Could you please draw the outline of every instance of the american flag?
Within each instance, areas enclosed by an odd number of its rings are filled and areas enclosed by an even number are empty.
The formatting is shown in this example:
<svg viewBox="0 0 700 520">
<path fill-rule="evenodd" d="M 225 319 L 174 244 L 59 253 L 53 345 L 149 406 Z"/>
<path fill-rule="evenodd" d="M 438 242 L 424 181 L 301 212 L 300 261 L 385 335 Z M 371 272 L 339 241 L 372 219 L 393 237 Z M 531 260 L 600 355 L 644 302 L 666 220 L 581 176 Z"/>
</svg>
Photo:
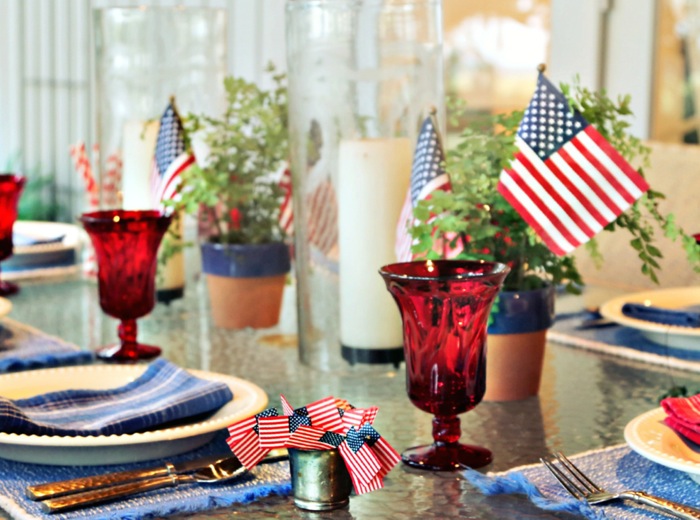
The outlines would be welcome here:
<svg viewBox="0 0 700 520">
<path fill-rule="evenodd" d="M 338 448 L 349 472 L 355 491 L 358 495 L 369 492 L 382 487 L 382 478 L 377 476 L 381 470 L 381 464 L 377 457 L 369 445 L 355 428 L 351 428 L 347 434 L 346 441 L 341 444 Z"/>
<path fill-rule="evenodd" d="M 308 233 L 307 238 L 308 242 L 317 248 L 323 253 L 327 255 L 336 246 L 338 239 L 338 204 L 334 186 L 329 178 L 326 178 L 317 185 L 307 197 L 305 203 L 307 209 L 307 225 Z"/>
<path fill-rule="evenodd" d="M 258 423 L 259 429 L 259 442 L 261 447 L 266 448 L 277 448 L 285 445 L 293 433 L 301 426 L 311 426 L 311 421 L 309 417 L 295 414 L 289 416 L 284 415 L 271 417 L 261 418 Z"/>
<path fill-rule="evenodd" d="M 418 138 L 413 160 L 410 185 L 397 225 L 395 249 L 397 261 L 402 262 L 412 260 L 411 248 L 413 240 L 408 231 L 413 219 L 413 210 L 419 201 L 429 198 L 430 194 L 436 190 L 450 190 L 449 178 L 443 167 L 445 157 L 441 141 L 436 125 L 435 119 L 432 114 L 426 118 L 421 128 Z"/>
<path fill-rule="evenodd" d="M 290 169 L 289 167 L 285 167 L 278 185 L 282 188 L 284 194 L 280 209 L 279 219 L 280 225 L 283 230 L 287 235 L 291 235 L 293 230 L 293 215 L 292 192 L 292 181 Z"/>
<path fill-rule="evenodd" d="M 587 241 L 634 203 L 649 187 L 641 175 L 630 166 L 626 161 L 580 113 L 570 109 L 566 97 L 540 72 L 536 89 L 517 132 L 516 143 L 519 150 L 509 167 L 501 173 L 498 190 L 556 255 L 565 255 Z"/>
<path fill-rule="evenodd" d="M 335 446 L 334 445 L 323 441 L 326 433 L 324 430 L 315 428 L 309 426 L 301 425 L 291 434 L 285 445 L 287 447 L 297 448 L 307 450 L 327 450 Z"/>
<path fill-rule="evenodd" d="M 381 466 L 378 476 L 382 478 L 400 461 L 401 457 L 397 451 L 367 422 L 359 430 L 359 434 L 371 448 L 379 461 Z"/>
<path fill-rule="evenodd" d="M 160 207 L 163 200 L 170 200 L 176 196 L 181 174 L 196 162 L 194 156 L 186 151 L 183 124 L 175 108 L 173 99 L 171 99 L 160 120 L 160 125 L 157 137 L 151 179 L 151 191 L 156 207 Z"/>
<path fill-rule="evenodd" d="M 226 441 L 231 450 L 246 468 L 250 469 L 256 465 L 265 455 L 270 450 L 260 446 L 259 437 L 259 421 L 264 418 L 268 417 L 277 416 L 277 411 L 274 407 L 263 411 L 256 415 L 235 423 L 228 428 L 229 436 Z"/>
<path fill-rule="evenodd" d="M 372 424 L 376 417 L 378 410 L 377 406 L 366 409 L 356 408 L 345 411 L 342 416 L 342 420 L 345 430 L 349 430 L 353 426 L 357 428 L 366 423 Z"/>
</svg>

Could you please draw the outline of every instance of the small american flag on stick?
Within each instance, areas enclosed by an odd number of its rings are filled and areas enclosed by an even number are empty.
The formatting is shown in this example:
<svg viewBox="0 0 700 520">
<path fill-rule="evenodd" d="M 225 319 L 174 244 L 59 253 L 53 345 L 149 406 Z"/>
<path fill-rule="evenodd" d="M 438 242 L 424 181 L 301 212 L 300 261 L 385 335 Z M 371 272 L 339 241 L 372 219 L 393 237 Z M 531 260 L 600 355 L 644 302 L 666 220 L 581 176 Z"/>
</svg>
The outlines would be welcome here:
<svg viewBox="0 0 700 520">
<path fill-rule="evenodd" d="M 420 200 L 428 199 L 434 190 L 450 190 L 449 178 L 444 168 L 445 156 L 436 121 L 434 109 L 430 116 L 425 119 L 419 134 L 413 160 L 410 185 L 397 225 L 395 252 L 398 261 L 403 262 L 412 260 L 411 248 L 413 240 L 408 231 L 413 221 L 413 210 Z"/>
<path fill-rule="evenodd" d="M 634 203 L 649 187 L 643 178 L 605 139 L 578 111 L 572 111 L 565 96 L 540 71 L 536 89 L 517 132 L 516 145 L 519 149 L 509 168 L 503 169 L 497 189 L 556 255 L 565 255 L 587 241 Z"/>
<path fill-rule="evenodd" d="M 172 97 L 161 118 L 156 144 L 151 180 L 151 191 L 153 196 L 155 207 L 162 207 L 162 201 L 172 199 L 176 196 L 181 174 L 195 163 L 195 157 L 186 151 L 184 127 L 175 107 L 175 101 Z"/>
</svg>

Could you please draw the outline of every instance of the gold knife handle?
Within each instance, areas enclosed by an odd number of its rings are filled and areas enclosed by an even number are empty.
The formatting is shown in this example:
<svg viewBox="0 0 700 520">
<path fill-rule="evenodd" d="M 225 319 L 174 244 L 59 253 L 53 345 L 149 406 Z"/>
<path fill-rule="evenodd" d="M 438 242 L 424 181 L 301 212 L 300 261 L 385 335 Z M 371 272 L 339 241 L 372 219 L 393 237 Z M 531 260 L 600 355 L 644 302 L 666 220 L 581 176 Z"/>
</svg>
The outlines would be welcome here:
<svg viewBox="0 0 700 520">
<path fill-rule="evenodd" d="M 180 478 L 176 475 L 169 475 L 164 477 L 160 477 L 148 480 L 137 481 L 105 488 L 97 489 L 80 493 L 76 493 L 66 496 L 44 500 L 41 504 L 43 511 L 47 513 L 55 513 L 92 505 L 94 505 L 152 490 L 168 487 L 173 487 L 178 485 Z"/>
<path fill-rule="evenodd" d="M 110 486 L 120 483 L 124 483 L 165 476 L 169 475 L 174 472 L 174 467 L 168 463 L 159 468 L 150 468 L 146 469 L 125 471 L 114 473 L 77 478 L 75 479 L 29 486 L 26 489 L 26 495 L 33 500 L 42 500 L 46 498 L 58 497 L 83 491 Z"/>
</svg>

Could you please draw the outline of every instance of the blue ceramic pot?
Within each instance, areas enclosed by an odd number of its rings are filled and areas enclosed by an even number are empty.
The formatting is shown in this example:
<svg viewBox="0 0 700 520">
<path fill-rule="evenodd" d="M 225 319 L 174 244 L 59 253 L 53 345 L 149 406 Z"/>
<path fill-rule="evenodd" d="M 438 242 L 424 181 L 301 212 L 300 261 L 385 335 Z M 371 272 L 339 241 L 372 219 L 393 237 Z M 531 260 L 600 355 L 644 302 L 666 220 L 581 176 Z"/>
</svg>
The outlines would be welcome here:
<svg viewBox="0 0 700 520">
<path fill-rule="evenodd" d="M 493 314 L 493 320 L 488 329 L 488 334 L 516 334 L 534 332 L 550 328 L 554 320 L 554 306 L 555 290 L 552 285 L 544 288 L 527 291 L 504 291 L 500 292 L 497 303 L 497 309 Z"/>
<path fill-rule="evenodd" d="M 240 278 L 249 278 L 273 276 L 284 274 L 291 270 L 289 246 L 283 243 L 253 244 L 221 244 L 205 242 L 201 244 L 202 262 L 202 268 L 205 273 L 220 276 Z"/>
</svg>

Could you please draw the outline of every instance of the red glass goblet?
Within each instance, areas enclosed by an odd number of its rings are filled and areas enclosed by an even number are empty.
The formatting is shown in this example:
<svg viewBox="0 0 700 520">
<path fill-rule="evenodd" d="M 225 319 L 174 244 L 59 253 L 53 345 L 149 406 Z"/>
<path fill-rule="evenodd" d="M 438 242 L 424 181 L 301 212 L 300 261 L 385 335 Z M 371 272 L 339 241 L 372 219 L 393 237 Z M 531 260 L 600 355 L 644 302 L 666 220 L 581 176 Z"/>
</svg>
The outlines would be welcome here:
<svg viewBox="0 0 700 520">
<path fill-rule="evenodd" d="M 0 261 L 7 259 L 13 254 L 13 226 L 17 218 L 18 205 L 19 199 L 26 181 L 25 177 L 10 173 L 0 174 Z M 16 293 L 20 290 L 17 284 L 7 281 L 0 281 L 0 296 L 8 296 Z"/>
<path fill-rule="evenodd" d="M 150 312 L 155 307 L 155 279 L 157 264 L 157 252 L 161 241 L 169 226 L 172 217 L 155 210 L 108 210 L 84 213 L 80 219 L 94 246 L 98 268 L 98 283 L 100 306 L 105 313 L 121 321 L 118 330 L 120 344 L 99 348 L 97 354 L 99 358 L 120 361 L 156 358 L 161 352 L 160 347 L 138 343 L 136 320 Z"/>
<path fill-rule="evenodd" d="M 457 415 L 473 409 L 483 398 L 486 382 L 486 330 L 490 308 L 510 268 L 499 263 L 448 260 L 437 261 L 425 261 L 391 264 L 381 268 L 380 272 L 402 315 L 407 392 L 410 400 L 416 407 L 433 415 L 433 444 L 409 448 L 401 454 L 403 462 L 417 468 L 433 470 L 453 470 L 464 466 L 479 468 L 492 462 L 492 453 L 486 448 L 458 443 L 461 435 L 460 420 Z"/>
</svg>

